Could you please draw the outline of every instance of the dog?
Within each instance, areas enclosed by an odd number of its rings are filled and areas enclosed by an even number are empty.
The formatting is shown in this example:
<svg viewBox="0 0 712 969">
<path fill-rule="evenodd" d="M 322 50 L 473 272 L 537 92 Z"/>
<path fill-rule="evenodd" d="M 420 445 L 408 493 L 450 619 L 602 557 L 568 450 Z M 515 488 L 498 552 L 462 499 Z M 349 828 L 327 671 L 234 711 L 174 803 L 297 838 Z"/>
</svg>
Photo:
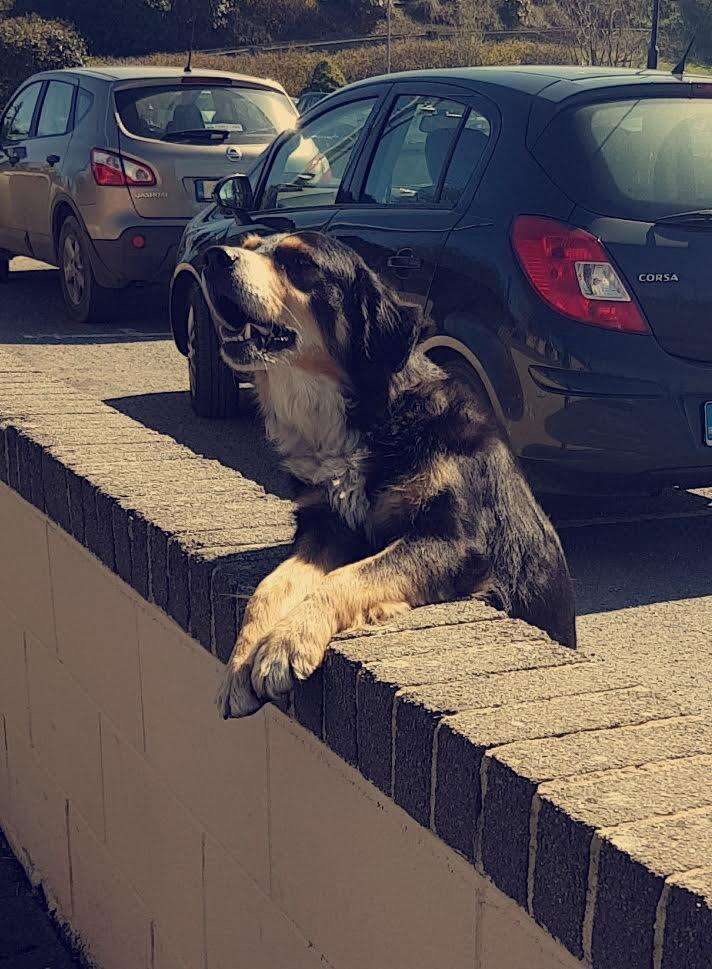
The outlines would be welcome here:
<svg viewBox="0 0 712 969">
<path fill-rule="evenodd" d="M 214 246 L 205 253 L 201 285 L 220 338 L 222 359 L 234 372 L 252 374 L 266 429 L 296 484 L 296 530 L 292 555 L 260 584 L 246 606 L 241 630 L 217 702 L 224 718 L 246 716 L 287 692 L 318 669 L 333 635 L 350 627 L 385 621 L 417 606 L 475 596 L 538 627 L 564 646 L 576 647 L 575 609 L 571 578 L 558 536 L 533 496 L 497 424 L 476 397 L 417 348 L 426 324 L 421 308 L 403 303 L 354 251 L 332 237 L 312 231 L 267 236 L 249 235 L 236 247 Z"/>
</svg>

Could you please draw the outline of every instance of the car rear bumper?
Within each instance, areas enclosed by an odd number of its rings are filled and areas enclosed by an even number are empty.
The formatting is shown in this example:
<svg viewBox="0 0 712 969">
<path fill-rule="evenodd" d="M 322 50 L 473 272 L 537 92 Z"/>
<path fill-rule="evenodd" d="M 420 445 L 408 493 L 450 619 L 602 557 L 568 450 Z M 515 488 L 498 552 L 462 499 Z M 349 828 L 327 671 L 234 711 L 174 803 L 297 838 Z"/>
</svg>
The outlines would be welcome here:
<svg viewBox="0 0 712 969">
<path fill-rule="evenodd" d="M 536 414 L 534 434 L 516 449 L 535 486 L 548 491 L 597 493 L 603 491 L 652 491 L 668 485 L 703 487 L 712 485 L 712 448 L 705 444 L 704 403 L 712 400 L 712 368 L 686 365 L 669 365 L 666 383 L 647 379 L 651 374 L 639 371 L 630 377 L 530 367 L 529 412 Z"/>
<path fill-rule="evenodd" d="M 93 268 L 99 283 L 106 287 L 117 288 L 133 283 L 154 283 L 167 282 L 170 278 L 175 262 L 176 251 L 184 229 L 183 224 L 164 226 L 139 224 L 125 229 L 116 240 L 92 240 L 94 251 Z M 132 242 L 138 236 L 144 240 L 143 247 L 138 247 Z"/>
</svg>

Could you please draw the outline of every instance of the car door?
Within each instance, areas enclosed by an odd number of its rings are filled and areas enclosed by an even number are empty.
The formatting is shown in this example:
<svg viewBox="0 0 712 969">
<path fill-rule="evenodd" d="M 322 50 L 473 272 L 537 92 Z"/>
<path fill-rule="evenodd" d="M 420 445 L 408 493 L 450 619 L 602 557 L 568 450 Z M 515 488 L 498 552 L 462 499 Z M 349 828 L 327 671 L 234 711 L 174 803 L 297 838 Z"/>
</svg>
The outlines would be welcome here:
<svg viewBox="0 0 712 969">
<path fill-rule="evenodd" d="M 431 82 L 411 82 L 395 85 L 381 126 L 375 130 L 364 149 L 351 186 L 352 202 L 341 207 L 327 229 L 361 253 L 367 263 L 401 293 L 404 299 L 427 307 L 429 291 L 439 256 L 449 232 L 462 217 L 464 192 L 486 163 L 496 134 L 497 114 L 492 104 L 463 88 Z"/>
<path fill-rule="evenodd" d="M 283 135 L 265 155 L 249 178 L 253 187 L 255 203 L 250 213 L 251 224 L 238 224 L 231 218 L 222 215 L 217 207 L 212 212 L 203 231 L 212 238 L 221 238 L 227 243 L 233 242 L 248 231 L 273 232 L 307 230 L 324 230 L 338 209 L 343 187 L 349 180 L 359 156 L 359 152 L 375 122 L 385 94 L 392 85 L 372 85 L 351 95 L 288 134 Z"/>
<path fill-rule="evenodd" d="M 22 213 L 32 253 L 40 259 L 50 261 L 54 258 L 51 228 L 51 204 L 53 184 L 61 184 L 63 166 L 70 142 L 74 101 L 77 85 L 63 80 L 50 80 L 44 91 L 39 108 L 33 137 L 27 143 L 26 157 L 21 161 L 22 177 L 18 178 L 15 201 Z"/>
<path fill-rule="evenodd" d="M 310 117 L 306 123 L 279 143 L 266 163 L 257 189 L 254 219 L 262 225 L 277 231 L 324 230 L 338 209 L 343 187 L 349 179 L 359 156 L 361 146 L 365 143 L 376 119 L 383 96 L 391 85 L 373 85 L 354 92 L 315 117 Z"/>
<path fill-rule="evenodd" d="M 0 121 L 0 248 L 14 254 L 25 254 L 29 252 L 24 212 L 18 203 L 17 192 L 24 173 L 24 163 L 34 128 L 38 105 L 44 82 L 37 81 L 24 86 L 10 101 Z"/>
</svg>

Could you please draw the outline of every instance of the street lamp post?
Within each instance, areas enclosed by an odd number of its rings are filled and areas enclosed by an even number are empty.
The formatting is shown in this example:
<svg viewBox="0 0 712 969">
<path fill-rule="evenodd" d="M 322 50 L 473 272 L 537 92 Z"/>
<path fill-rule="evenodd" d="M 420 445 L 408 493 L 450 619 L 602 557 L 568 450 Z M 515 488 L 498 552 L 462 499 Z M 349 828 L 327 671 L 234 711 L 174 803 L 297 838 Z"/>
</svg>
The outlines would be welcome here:
<svg viewBox="0 0 712 969">
<path fill-rule="evenodd" d="M 658 67 L 658 59 L 659 55 L 658 42 L 659 6 L 659 0 L 653 0 L 652 13 L 652 18 L 650 42 L 648 49 L 647 66 L 648 70 L 656 70 Z"/>
</svg>

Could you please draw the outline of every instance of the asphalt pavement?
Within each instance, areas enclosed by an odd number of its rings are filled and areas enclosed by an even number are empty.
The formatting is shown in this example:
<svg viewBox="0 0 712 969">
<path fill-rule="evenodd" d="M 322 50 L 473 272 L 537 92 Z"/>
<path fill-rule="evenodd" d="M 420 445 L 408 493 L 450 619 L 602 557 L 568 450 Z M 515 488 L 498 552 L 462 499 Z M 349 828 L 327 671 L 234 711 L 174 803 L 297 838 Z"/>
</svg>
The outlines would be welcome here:
<svg viewBox="0 0 712 969">
<path fill-rule="evenodd" d="M 712 491 L 669 490 L 655 497 L 558 499 L 547 508 L 558 526 L 575 581 L 581 644 L 619 668 L 640 670 L 652 688 L 677 695 L 688 710 L 709 710 L 712 691 Z M 161 293 L 144 293 L 119 298 L 118 322 L 88 328 L 68 323 L 64 317 L 56 272 L 30 260 L 15 259 L 8 285 L 0 287 L 0 344 L 33 366 L 100 398 L 140 422 L 251 477 L 278 495 L 286 495 L 285 480 L 253 414 L 228 422 L 204 421 L 192 415 L 188 399 L 186 362 L 173 345 Z"/>
</svg>

